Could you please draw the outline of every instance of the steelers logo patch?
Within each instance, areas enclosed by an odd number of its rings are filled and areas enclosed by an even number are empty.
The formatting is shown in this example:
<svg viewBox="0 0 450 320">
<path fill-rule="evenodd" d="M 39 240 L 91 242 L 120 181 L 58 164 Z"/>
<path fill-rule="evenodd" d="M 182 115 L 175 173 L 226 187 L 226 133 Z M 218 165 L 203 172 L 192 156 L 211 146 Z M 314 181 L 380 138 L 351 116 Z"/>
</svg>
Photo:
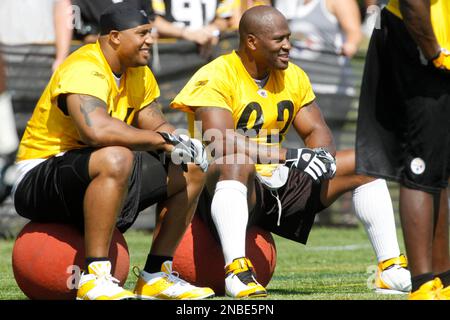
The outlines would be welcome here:
<svg viewBox="0 0 450 320">
<path fill-rule="evenodd" d="M 422 174 L 425 170 L 426 166 L 425 161 L 420 158 L 415 158 L 411 161 L 410 166 L 411 170 L 414 174 L 418 175 Z"/>
<path fill-rule="evenodd" d="M 268 95 L 267 91 L 263 89 L 259 89 L 257 92 L 261 97 L 266 98 L 268 97 Z"/>
</svg>

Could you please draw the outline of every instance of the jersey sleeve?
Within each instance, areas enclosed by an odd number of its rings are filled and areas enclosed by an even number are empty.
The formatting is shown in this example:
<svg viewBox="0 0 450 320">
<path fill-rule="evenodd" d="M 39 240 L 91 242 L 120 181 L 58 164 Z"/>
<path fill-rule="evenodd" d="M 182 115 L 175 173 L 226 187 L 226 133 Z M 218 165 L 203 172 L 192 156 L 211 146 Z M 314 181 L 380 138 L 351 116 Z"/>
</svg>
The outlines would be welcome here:
<svg viewBox="0 0 450 320">
<path fill-rule="evenodd" d="M 147 106 L 160 96 L 160 90 L 156 80 L 153 74 L 150 69 L 151 68 L 146 67 L 144 68 L 145 72 L 145 76 L 144 78 L 145 86 L 144 90 L 145 90 L 144 100 L 143 101 L 139 107 L 139 110 Z"/>
<path fill-rule="evenodd" d="M 296 74 L 298 86 L 296 92 L 297 90 L 298 96 L 298 101 L 300 108 L 310 103 L 315 100 L 316 97 L 313 91 L 311 83 L 308 76 L 307 75 L 301 68 L 297 67 L 297 76 Z"/>
<path fill-rule="evenodd" d="M 189 81 L 186 85 L 170 104 L 171 108 L 177 109 L 186 112 L 193 112 L 193 109 L 197 107 L 217 107 L 226 109 L 232 112 L 232 99 L 233 95 L 230 89 L 231 87 L 230 77 L 226 74 L 225 70 L 218 69 L 216 64 L 211 64 L 200 69 Z"/>
<path fill-rule="evenodd" d="M 82 62 L 73 65 L 69 68 L 63 69 L 55 76 L 59 77 L 58 85 L 54 93 L 52 98 L 56 98 L 59 94 L 67 94 L 69 93 L 91 95 L 107 103 L 111 88 L 110 84 L 107 79 L 107 77 L 102 70 L 93 63 L 88 63 Z"/>
</svg>

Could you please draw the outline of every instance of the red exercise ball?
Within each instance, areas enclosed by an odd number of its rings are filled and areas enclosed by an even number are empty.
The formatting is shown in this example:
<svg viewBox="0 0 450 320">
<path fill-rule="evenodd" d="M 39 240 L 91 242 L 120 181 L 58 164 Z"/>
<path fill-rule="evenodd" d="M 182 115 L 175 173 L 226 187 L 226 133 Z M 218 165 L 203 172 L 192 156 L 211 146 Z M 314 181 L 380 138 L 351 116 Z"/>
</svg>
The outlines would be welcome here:
<svg viewBox="0 0 450 320">
<path fill-rule="evenodd" d="M 215 239 L 204 222 L 195 215 L 192 223 L 188 228 L 175 253 L 173 263 L 173 270 L 178 272 L 181 278 L 197 286 L 206 286 L 211 288 L 215 291 L 216 295 L 224 295 L 225 291 L 224 286 L 225 273 L 224 272 L 224 259 L 220 244 Z M 274 240 L 270 232 L 264 230 L 258 227 L 252 227 L 247 231 L 246 244 L 246 252 L 247 256 L 251 261 L 257 275 L 257 279 L 264 287 L 268 284 L 272 277 L 276 266 L 276 248 Z"/>
<path fill-rule="evenodd" d="M 85 255 L 84 251 L 84 236 L 79 230 L 72 226 L 64 224 L 29 222 L 18 235 L 12 252 L 12 263 L 14 276 L 19 287 L 29 299 L 50 300 L 59 300 L 76 299 L 76 286 L 84 266 Z M 127 244 L 123 236 L 116 228 L 112 238 L 109 255 L 112 265 L 112 275 L 119 280 L 122 286 L 125 282 L 128 275 L 130 263 Z"/>
</svg>

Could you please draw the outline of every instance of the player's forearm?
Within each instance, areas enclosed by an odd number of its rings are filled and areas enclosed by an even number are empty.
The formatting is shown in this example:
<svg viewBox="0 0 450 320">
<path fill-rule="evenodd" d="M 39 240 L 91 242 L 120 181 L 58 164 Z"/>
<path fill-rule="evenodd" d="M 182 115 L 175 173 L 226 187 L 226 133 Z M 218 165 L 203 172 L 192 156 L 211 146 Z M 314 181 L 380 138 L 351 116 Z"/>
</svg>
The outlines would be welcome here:
<svg viewBox="0 0 450 320">
<path fill-rule="evenodd" d="M 117 146 L 123 146 L 138 151 L 170 151 L 173 146 L 166 144 L 165 140 L 157 132 L 149 130 L 138 129 L 128 125 L 120 120 L 113 118 L 102 124 L 98 124 L 90 129 L 80 134 L 83 141 L 90 146 L 94 147 Z"/>
<path fill-rule="evenodd" d="M 245 155 L 256 163 L 283 163 L 285 159 L 286 150 L 280 147 L 279 144 L 269 144 L 269 145 L 253 141 L 232 129 L 230 129 L 225 131 L 227 132 L 216 136 L 212 140 L 211 137 L 207 137 L 208 141 L 213 141 L 209 146 L 209 150 L 214 152 L 213 153 L 216 158 L 224 157 L 232 155 Z"/>
<path fill-rule="evenodd" d="M 334 156 L 336 155 L 336 148 L 335 144 L 334 139 L 330 130 L 328 127 L 321 127 L 311 132 L 306 138 L 305 136 L 304 140 L 305 146 L 309 148 L 317 148 L 321 147 L 324 148 Z"/>
<path fill-rule="evenodd" d="M 430 9 L 430 0 L 416 1 L 418 0 L 400 0 L 400 10 L 406 27 L 412 38 L 420 48 L 426 59 L 430 60 L 432 58 L 439 52 L 440 47 L 437 41 L 431 24 Z"/>
</svg>

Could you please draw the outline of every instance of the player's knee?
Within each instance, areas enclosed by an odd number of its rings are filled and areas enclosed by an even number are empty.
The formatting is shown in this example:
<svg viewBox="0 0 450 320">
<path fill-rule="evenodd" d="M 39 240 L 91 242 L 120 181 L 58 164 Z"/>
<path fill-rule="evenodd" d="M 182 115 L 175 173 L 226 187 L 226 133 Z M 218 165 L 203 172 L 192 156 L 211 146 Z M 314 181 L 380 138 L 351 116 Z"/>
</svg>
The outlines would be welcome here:
<svg viewBox="0 0 450 320">
<path fill-rule="evenodd" d="M 362 175 L 354 175 L 353 179 L 355 179 L 356 183 L 355 183 L 357 187 L 358 187 L 371 182 L 375 180 L 376 180 L 376 178 L 368 176 Z"/>
<path fill-rule="evenodd" d="M 112 147 L 105 147 L 103 151 L 103 155 L 101 161 L 100 170 L 101 174 L 106 175 L 115 179 L 120 180 L 127 181 L 130 174 L 131 174 L 134 162 L 134 153 L 130 149 L 123 147 L 117 146 Z"/>
<path fill-rule="evenodd" d="M 229 164 L 218 166 L 219 175 L 222 180 L 236 180 L 245 181 L 254 178 L 256 173 L 254 164 L 244 163 L 240 164 Z"/>
<path fill-rule="evenodd" d="M 244 184 L 248 185 L 253 182 L 253 181 L 256 176 L 256 171 L 254 163 L 251 159 L 244 155 L 233 155 L 226 158 L 216 158 L 210 165 L 208 169 L 206 185 L 209 191 L 213 193 L 216 185 L 218 181 L 223 180 L 234 180 L 242 182 Z"/>
</svg>

